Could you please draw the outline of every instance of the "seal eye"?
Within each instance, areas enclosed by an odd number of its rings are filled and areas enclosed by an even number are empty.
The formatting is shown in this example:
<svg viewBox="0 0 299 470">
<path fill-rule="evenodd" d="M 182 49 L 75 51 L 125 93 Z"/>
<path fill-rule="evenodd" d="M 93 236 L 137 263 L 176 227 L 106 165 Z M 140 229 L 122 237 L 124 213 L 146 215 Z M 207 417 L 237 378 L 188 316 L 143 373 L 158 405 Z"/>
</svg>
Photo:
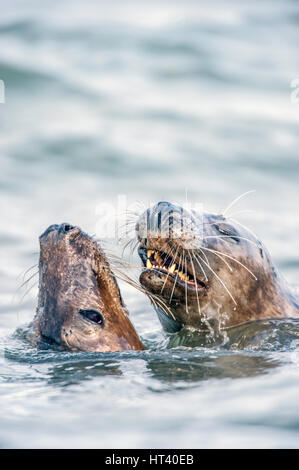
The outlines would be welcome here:
<svg viewBox="0 0 299 470">
<path fill-rule="evenodd" d="M 240 241 L 240 238 L 238 237 L 236 232 L 232 229 L 225 226 L 215 225 L 215 227 L 220 234 L 231 239 L 237 243 L 241 242 Z"/>
<path fill-rule="evenodd" d="M 104 326 L 104 319 L 101 313 L 96 310 L 90 309 L 80 309 L 79 312 L 82 316 L 88 320 L 100 325 Z"/>
</svg>

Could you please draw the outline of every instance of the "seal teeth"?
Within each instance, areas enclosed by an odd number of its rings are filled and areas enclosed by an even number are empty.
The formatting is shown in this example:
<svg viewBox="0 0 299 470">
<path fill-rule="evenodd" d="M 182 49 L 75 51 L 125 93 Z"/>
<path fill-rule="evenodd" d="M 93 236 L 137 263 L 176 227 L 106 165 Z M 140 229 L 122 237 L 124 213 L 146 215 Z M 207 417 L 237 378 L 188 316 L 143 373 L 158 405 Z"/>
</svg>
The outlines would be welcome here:
<svg viewBox="0 0 299 470">
<path fill-rule="evenodd" d="M 164 265 L 163 264 L 163 260 L 159 253 L 157 252 L 155 252 L 154 257 L 156 261 L 157 261 L 160 266 Z"/>
<path fill-rule="evenodd" d="M 174 273 L 176 266 L 175 262 L 169 269 L 168 268 L 169 273 Z"/>
<path fill-rule="evenodd" d="M 176 264 L 173 259 L 168 265 L 167 261 L 168 257 L 163 253 L 161 253 L 155 250 L 149 250 L 148 248 L 147 253 L 146 269 L 160 268 L 164 270 L 170 274 L 174 274 L 184 281 L 195 283 L 194 277 L 183 271 L 181 266 Z M 167 260 L 165 262 L 165 255 Z"/>
<path fill-rule="evenodd" d="M 189 282 L 192 286 L 196 284 L 202 287 L 205 287 L 205 285 L 202 281 L 191 274 L 185 271 L 184 266 L 179 264 L 176 264 L 169 254 L 159 251 L 147 249 L 146 254 L 147 252 L 146 267 L 148 269 L 160 269 L 164 271 L 169 274 L 175 275 L 176 281 L 179 277 L 185 283 Z"/>
<path fill-rule="evenodd" d="M 184 273 L 181 271 L 177 271 L 178 275 L 181 279 L 185 281 L 186 280 L 190 281 L 188 280 L 190 280 L 189 276 L 188 276 Z"/>
</svg>

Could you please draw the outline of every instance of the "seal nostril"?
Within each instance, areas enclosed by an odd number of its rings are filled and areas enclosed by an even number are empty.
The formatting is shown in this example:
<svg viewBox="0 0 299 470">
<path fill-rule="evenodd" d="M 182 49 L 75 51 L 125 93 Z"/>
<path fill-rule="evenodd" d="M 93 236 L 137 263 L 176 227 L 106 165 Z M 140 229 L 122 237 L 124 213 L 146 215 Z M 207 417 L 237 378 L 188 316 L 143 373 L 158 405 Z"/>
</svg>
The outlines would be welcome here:
<svg viewBox="0 0 299 470">
<path fill-rule="evenodd" d="M 73 229 L 74 227 L 70 225 L 66 224 L 64 227 L 64 231 L 67 232 Z"/>
<path fill-rule="evenodd" d="M 63 223 L 60 228 L 60 231 L 64 233 L 68 233 L 69 232 L 75 228 L 74 226 L 67 223 Z"/>
</svg>

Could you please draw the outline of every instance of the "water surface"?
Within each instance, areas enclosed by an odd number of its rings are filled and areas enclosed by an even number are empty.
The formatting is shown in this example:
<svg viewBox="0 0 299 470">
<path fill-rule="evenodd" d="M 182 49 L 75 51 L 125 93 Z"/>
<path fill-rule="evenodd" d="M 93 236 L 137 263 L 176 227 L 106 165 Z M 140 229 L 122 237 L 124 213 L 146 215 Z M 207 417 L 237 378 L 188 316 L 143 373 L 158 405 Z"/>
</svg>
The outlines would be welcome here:
<svg viewBox="0 0 299 470">
<path fill-rule="evenodd" d="M 299 447 L 298 368 L 298 325 L 295 320 L 247 325 L 211 342 L 197 333 L 186 331 L 169 338 L 164 334 L 149 302 L 141 293 L 121 282 L 121 289 L 137 330 L 148 347 L 148 351 L 101 354 L 59 352 L 54 349 L 38 350 L 25 342 L 17 328 L 28 323 L 34 315 L 37 291 L 34 278 L 20 290 L 25 271 L 38 261 L 38 236 L 52 223 L 71 222 L 92 234 L 98 229 L 98 203 L 116 203 L 118 194 L 125 194 L 130 201 L 184 200 L 187 188 L 189 200 L 203 203 L 206 210 L 221 211 L 243 191 L 257 190 L 231 209 L 230 213 L 257 233 L 271 253 L 276 264 L 292 285 L 298 284 L 299 260 L 298 242 L 299 122 L 299 105 L 291 102 L 291 81 L 299 76 L 298 47 L 299 5 L 291 0 L 241 2 L 216 0 L 210 4 L 202 1 L 85 1 L 44 2 L 13 0 L 8 3 L 0 0 L 0 78 L 6 85 L 6 103 L 0 105 L 0 189 L 1 211 L 0 238 L 0 398 L 1 402 L 0 447 Z M 24 275 L 27 280 L 35 269 Z"/>
</svg>

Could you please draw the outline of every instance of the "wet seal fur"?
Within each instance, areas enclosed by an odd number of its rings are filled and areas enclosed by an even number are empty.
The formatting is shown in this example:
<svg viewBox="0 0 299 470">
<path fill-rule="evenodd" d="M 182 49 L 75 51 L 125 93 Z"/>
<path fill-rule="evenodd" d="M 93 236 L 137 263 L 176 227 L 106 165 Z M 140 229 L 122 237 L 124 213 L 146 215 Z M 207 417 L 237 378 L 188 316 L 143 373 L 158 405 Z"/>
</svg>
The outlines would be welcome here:
<svg viewBox="0 0 299 470">
<path fill-rule="evenodd" d="M 143 350 L 144 347 L 129 318 L 129 314 L 122 299 L 117 282 L 104 253 L 97 243 L 79 228 L 66 224 L 52 225 L 40 236 L 39 285 L 38 305 L 35 317 L 29 329 L 31 334 L 29 339 L 37 343 L 41 340 L 50 341 L 70 350 L 92 351 L 99 352 L 129 350 Z"/>
<path fill-rule="evenodd" d="M 250 321 L 283 317 L 299 317 L 299 294 L 293 291 L 274 266 L 268 251 L 256 236 L 240 224 L 223 216 L 186 210 L 179 206 L 168 202 L 163 201 L 142 213 L 136 225 L 136 231 L 139 242 L 138 252 L 144 267 L 140 277 L 140 283 L 146 291 L 160 298 L 168 308 L 155 307 L 165 331 L 174 332 L 180 330 L 183 326 L 194 328 L 225 328 Z"/>
</svg>

